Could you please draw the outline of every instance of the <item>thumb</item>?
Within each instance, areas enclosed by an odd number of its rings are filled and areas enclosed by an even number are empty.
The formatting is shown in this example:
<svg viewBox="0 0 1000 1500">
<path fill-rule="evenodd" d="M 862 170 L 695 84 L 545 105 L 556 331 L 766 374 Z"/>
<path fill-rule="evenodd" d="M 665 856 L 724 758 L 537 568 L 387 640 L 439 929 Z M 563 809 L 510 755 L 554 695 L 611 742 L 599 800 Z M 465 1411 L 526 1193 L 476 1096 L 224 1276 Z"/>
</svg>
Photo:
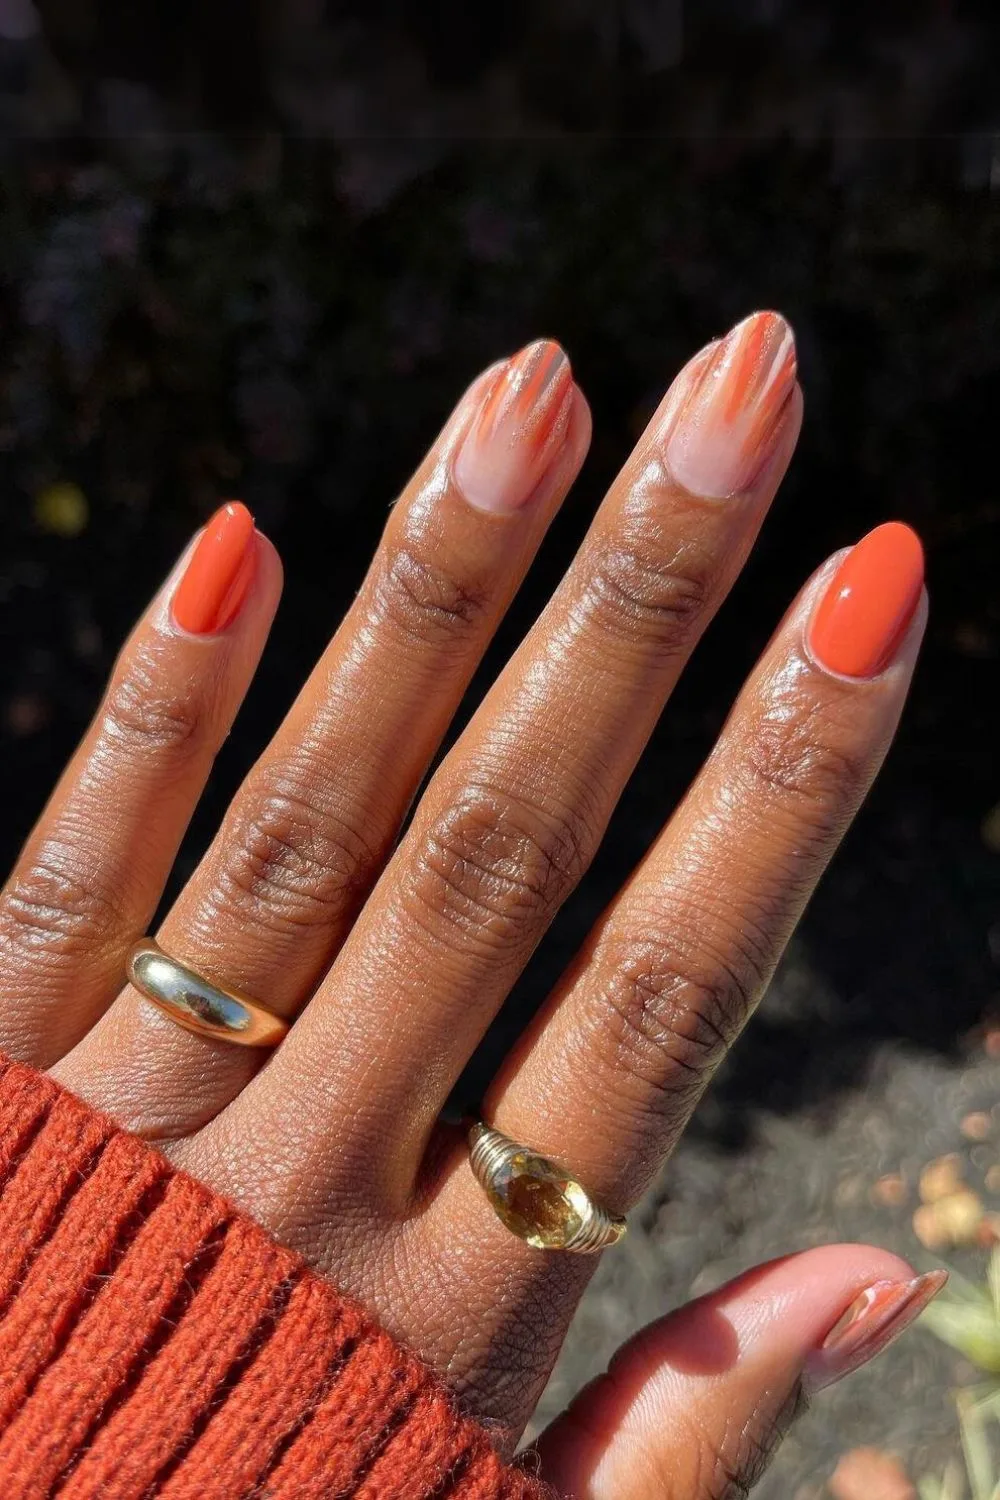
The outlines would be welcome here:
<svg viewBox="0 0 1000 1500">
<path fill-rule="evenodd" d="M 538 1445 L 543 1477 L 570 1500 L 711 1500 L 747 1495 L 792 1418 L 811 1395 L 868 1362 L 910 1324 L 944 1285 L 947 1274 L 940 1270 L 918 1278 L 907 1264 L 889 1253 L 863 1246 L 839 1246 L 813 1250 L 764 1265 L 648 1327 L 618 1351 L 606 1373 L 588 1386 L 543 1435 Z"/>
</svg>

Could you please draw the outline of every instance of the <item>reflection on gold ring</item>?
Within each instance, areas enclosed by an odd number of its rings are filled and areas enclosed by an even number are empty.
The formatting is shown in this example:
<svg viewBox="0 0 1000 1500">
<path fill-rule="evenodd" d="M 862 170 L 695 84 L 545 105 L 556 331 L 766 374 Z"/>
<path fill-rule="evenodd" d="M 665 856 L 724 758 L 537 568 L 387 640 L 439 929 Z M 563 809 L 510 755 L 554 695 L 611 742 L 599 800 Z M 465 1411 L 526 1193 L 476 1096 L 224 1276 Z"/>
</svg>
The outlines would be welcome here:
<svg viewBox="0 0 1000 1500">
<path fill-rule="evenodd" d="M 287 1022 L 241 992 L 214 984 L 164 952 L 154 940 L 146 937 L 134 945 L 127 959 L 127 975 L 134 987 L 181 1026 L 199 1035 L 244 1046 L 275 1047 L 290 1029 Z"/>
</svg>

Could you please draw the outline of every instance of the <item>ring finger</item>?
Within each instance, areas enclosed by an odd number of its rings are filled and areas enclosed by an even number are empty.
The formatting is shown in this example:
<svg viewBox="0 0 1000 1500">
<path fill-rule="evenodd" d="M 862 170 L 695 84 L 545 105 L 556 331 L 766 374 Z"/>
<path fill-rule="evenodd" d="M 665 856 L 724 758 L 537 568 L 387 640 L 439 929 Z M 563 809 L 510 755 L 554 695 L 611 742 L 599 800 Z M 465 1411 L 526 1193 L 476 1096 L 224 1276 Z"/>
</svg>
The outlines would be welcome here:
<svg viewBox="0 0 1000 1500">
<path fill-rule="evenodd" d="M 675 1143 L 714 1070 L 753 1011 L 810 894 L 876 774 L 894 732 L 913 669 L 925 621 L 920 544 L 909 529 L 892 522 L 826 565 L 798 599 L 740 697 L 718 745 L 657 843 L 598 922 L 573 966 L 515 1049 L 485 1102 L 484 1115 L 500 1131 L 561 1165 L 612 1211 L 624 1213 L 637 1202 Z M 546 1327 L 546 1340 L 531 1336 L 532 1373 L 543 1380 L 590 1269 L 580 1257 L 542 1256 L 517 1242 L 494 1218 L 462 1151 L 423 1228 L 446 1262 L 454 1256 L 466 1296 L 504 1283 L 508 1304 L 561 1309 Z M 491 1399 L 493 1353 L 484 1345 L 463 1375 L 482 1403 Z M 516 1427 L 526 1408 L 494 1412 Z"/>
<path fill-rule="evenodd" d="M 537 1017 L 493 1087 L 485 1107 L 498 1129 L 571 1161 L 585 1182 L 618 1212 L 636 1202 L 680 1133 L 706 1084 L 755 1007 L 813 890 L 878 770 L 897 726 L 923 630 L 922 553 L 913 531 L 891 522 L 827 564 L 805 589 L 745 687 L 714 751 L 657 842 L 596 925 L 574 967 Z"/>
</svg>

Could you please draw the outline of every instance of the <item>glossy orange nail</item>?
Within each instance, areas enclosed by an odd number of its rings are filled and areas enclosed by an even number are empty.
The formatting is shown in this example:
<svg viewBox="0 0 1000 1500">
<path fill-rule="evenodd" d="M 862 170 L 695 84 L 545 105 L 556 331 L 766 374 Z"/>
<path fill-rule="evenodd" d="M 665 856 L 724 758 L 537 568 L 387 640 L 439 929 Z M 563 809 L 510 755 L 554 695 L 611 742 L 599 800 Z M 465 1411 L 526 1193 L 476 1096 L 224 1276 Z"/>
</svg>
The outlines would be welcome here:
<svg viewBox="0 0 1000 1500">
<path fill-rule="evenodd" d="M 794 337 L 788 322 L 776 312 L 757 312 L 738 324 L 725 338 L 711 346 L 688 367 L 692 378 L 681 402 L 669 403 L 664 419 L 666 426 L 665 458 L 673 477 L 693 494 L 720 499 L 749 489 L 776 449 L 783 429 L 798 375 Z"/>
<path fill-rule="evenodd" d="M 573 385 L 569 362 L 559 345 L 549 340 L 539 340 L 512 357 L 498 375 L 487 393 L 454 462 L 454 475 L 459 488 L 474 508 L 501 514 L 516 511 L 530 498 L 564 440 L 569 426 Z"/>
<path fill-rule="evenodd" d="M 862 539 L 845 558 L 823 596 L 813 618 L 809 638 L 812 653 L 821 665 L 843 676 L 871 678 L 888 666 L 905 637 L 920 599 L 924 573 L 923 550 L 918 536 L 907 526 L 895 521 L 881 525 Z"/>
<path fill-rule="evenodd" d="M 822 1346 L 807 1362 L 803 1376 L 803 1383 L 809 1392 L 821 1390 L 850 1374 L 877 1356 L 915 1321 L 946 1284 L 948 1277 L 945 1271 L 937 1270 L 904 1282 L 883 1281 L 874 1283 L 858 1296 L 827 1336 Z"/>
<path fill-rule="evenodd" d="M 196 546 L 173 599 L 172 612 L 175 623 L 182 629 L 194 634 L 213 634 L 224 630 L 236 617 L 246 597 L 253 578 L 255 563 L 254 522 L 249 510 L 241 502 L 227 502 L 212 516 Z"/>
</svg>

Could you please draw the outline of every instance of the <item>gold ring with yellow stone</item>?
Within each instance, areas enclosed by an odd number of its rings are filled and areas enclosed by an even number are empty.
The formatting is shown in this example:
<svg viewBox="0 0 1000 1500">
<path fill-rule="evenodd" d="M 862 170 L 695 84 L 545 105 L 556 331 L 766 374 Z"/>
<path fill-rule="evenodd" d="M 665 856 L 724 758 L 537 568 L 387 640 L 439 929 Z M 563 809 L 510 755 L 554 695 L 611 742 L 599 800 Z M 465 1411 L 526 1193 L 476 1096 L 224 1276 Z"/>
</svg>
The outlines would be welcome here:
<svg viewBox="0 0 1000 1500">
<path fill-rule="evenodd" d="M 515 1142 L 480 1121 L 469 1129 L 470 1161 L 474 1175 L 483 1188 L 496 1214 L 509 1230 L 534 1248 L 592 1254 L 618 1242 L 626 1232 L 626 1219 L 613 1215 L 596 1202 L 578 1181 L 550 1161 Z"/>
</svg>

